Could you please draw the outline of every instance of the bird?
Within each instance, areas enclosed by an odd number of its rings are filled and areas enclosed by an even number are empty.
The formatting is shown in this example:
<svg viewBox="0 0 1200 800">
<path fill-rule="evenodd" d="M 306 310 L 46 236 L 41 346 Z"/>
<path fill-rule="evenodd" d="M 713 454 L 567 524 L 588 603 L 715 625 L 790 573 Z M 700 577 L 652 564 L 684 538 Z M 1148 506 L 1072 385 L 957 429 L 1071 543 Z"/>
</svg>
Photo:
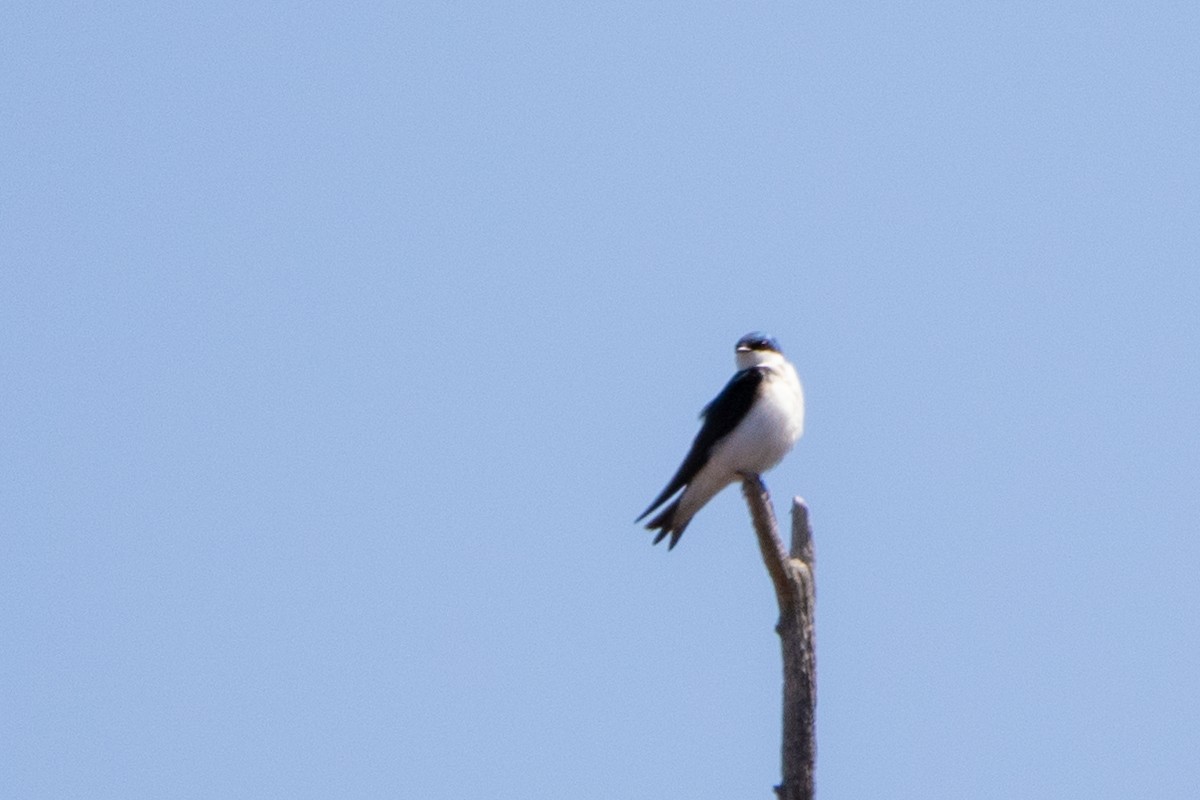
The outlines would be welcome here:
<svg viewBox="0 0 1200 800">
<path fill-rule="evenodd" d="M 657 544 L 670 535 L 669 550 L 673 549 L 697 512 L 724 488 L 743 477 L 756 476 L 777 465 L 792 448 L 803 432 L 804 414 L 803 390 L 795 369 L 784 357 L 776 340 L 762 332 L 751 332 L 740 338 L 734 347 L 737 371 L 721 391 L 701 412 L 702 425 L 681 465 L 662 491 L 635 522 L 640 522 L 682 489 L 678 497 L 658 513 L 645 527 L 658 532 L 652 543 Z"/>
</svg>

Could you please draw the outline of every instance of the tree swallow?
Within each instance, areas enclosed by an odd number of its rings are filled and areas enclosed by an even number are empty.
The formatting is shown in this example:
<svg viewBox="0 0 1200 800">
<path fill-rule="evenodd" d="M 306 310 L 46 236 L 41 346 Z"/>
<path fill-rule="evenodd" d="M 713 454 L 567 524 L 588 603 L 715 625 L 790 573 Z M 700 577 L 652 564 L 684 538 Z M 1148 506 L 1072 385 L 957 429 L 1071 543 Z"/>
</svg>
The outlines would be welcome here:
<svg viewBox="0 0 1200 800">
<path fill-rule="evenodd" d="M 737 343 L 735 353 L 737 372 L 715 399 L 701 411 L 702 426 L 682 464 L 661 493 L 635 522 L 642 520 L 682 488 L 682 494 L 646 525 L 647 530 L 658 530 L 654 545 L 670 534 L 669 550 L 675 546 L 694 515 L 722 489 L 748 474 L 759 474 L 777 465 L 800 437 L 803 429 L 804 403 L 802 387 L 793 366 L 784 358 L 775 339 L 756 332 L 743 336 Z"/>
</svg>

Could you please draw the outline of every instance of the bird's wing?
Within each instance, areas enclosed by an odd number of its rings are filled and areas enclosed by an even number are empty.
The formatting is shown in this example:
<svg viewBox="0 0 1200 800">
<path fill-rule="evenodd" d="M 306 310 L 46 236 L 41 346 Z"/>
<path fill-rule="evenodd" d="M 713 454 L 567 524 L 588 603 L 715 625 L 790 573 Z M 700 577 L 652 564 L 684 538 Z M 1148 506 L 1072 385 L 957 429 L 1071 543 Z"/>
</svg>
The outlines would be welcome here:
<svg viewBox="0 0 1200 800">
<path fill-rule="evenodd" d="M 746 415 L 766 374 L 766 367 L 753 367 L 736 373 L 718 395 L 701 412 L 703 424 L 682 464 L 662 492 L 636 521 L 640 521 L 693 479 L 707 461 L 715 444 L 729 434 Z"/>
</svg>

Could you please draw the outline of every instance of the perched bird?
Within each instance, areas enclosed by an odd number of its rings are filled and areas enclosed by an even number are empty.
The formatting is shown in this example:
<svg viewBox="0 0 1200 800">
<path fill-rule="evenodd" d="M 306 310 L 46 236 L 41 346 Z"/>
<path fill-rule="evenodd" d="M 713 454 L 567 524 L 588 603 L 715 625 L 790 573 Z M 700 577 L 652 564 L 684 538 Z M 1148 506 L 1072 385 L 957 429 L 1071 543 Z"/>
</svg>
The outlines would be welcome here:
<svg viewBox="0 0 1200 800">
<path fill-rule="evenodd" d="M 744 336 L 736 343 L 735 358 L 738 370 L 719 395 L 701 411 L 702 426 L 682 464 L 661 493 L 635 522 L 639 522 L 682 489 L 682 493 L 646 525 L 646 529 L 659 531 L 654 540 L 655 545 L 670 533 L 669 550 L 675 546 L 694 515 L 722 489 L 746 475 L 757 475 L 777 465 L 800 437 L 803 429 L 804 401 L 802 388 L 795 370 L 782 354 L 775 339 L 756 331 Z"/>
</svg>

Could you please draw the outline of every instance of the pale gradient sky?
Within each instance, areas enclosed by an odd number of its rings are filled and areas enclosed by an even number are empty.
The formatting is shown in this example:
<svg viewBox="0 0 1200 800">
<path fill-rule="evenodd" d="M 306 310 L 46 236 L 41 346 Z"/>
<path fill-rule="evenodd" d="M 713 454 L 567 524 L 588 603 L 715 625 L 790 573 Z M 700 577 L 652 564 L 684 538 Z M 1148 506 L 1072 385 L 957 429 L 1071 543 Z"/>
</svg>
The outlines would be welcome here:
<svg viewBox="0 0 1200 800">
<path fill-rule="evenodd" d="M 807 436 L 768 480 L 781 511 L 794 493 L 811 502 L 818 554 L 819 794 L 821 798 L 1193 800 L 1200 786 L 1200 497 L 1200 8 L 1194 4 L 982 3 L 381 3 L 293 6 L 216 2 L 198 5 L 9 3 L 0 35 L 0 793 L 12 798 L 666 798 L 768 797 L 778 776 L 779 664 L 772 596 L 740 498 L 732 490 L 712 501 L 670 555 L 631 522 L 667 480 L 697 429 L 696 414 L 732 374 L 732 343 L 749 329 L 773 332 L 806 381 Z"/>
</svg>

